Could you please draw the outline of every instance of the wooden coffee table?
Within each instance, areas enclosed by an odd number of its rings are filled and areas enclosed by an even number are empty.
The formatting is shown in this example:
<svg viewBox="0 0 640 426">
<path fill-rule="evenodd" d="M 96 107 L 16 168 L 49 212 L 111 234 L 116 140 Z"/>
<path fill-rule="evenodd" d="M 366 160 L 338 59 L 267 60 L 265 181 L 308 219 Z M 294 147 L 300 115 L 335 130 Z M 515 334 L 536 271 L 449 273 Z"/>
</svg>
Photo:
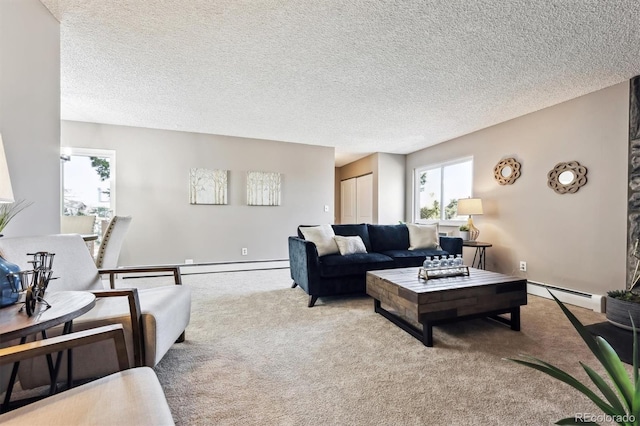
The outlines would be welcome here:
<svg viewBox="0 0 640 426">
<path fill-rule="evenodd" d="M 469 268 L 470 274 L 466 276 L 431 279 L 426 281 L 418 277 L 418 268 L 402 268 L 367 272 L 366 291 L 374 300 L 374 310 L 422 342 L 426 346 L 433 346 L 432 326 L 440 324 L 481 317 L 489 317 L 510 326 L 512 330 L 520 331 L 520 306 L 527 304 L 526 279 L 473 268 Z M 506 313 L 511 314 L 509 319 L 499 316 Z M 422 329 L 411 323 L 421 323 Z"/>
</svg>

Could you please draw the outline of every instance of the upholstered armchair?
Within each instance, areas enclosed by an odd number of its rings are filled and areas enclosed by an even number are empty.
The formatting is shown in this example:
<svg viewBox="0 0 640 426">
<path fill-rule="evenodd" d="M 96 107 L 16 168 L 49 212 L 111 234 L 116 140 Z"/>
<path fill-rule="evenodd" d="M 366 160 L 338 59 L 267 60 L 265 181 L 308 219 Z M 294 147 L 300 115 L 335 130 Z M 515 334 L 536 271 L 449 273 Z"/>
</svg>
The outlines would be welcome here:
<svg viewBox="0 0 640 426">
<path fill-rule="evenodd" d="M 81 236 L 74 234 L 0 239 L 0 251 L 5 259 L 16 264 L 23 270 L 30 269 L 28 253 L 43 251 L 54 253 L 53 274 L 57 279 L 50 281 L 47 292 L 70 290 L 93 292 L 97 298 L 95 308 L 74 320 L 73 330 L 77 331 L 110 324 L 123 324 L 129 356 L 132 365 L 154 367 L 175 342 L 184 340 L 184 331 L 190 320 L 191 293 L 189 288 L 182 286 L 179 268 L 170 266 L 137 268 L 131 267 L 103 270 L 97 268 Z M 73 377 L 77 379 L 100 377 L 118 370 L 117 362 L 102 342 L 83 347 L 74 352 Z M 150 272 L 172 272 L 175 284 L 143 289 L 129 288 L 116 288 L 116 274 L 152 273 Z M 46 362 L 42 359 L 21 363 L 18 375 L 23 388 L 29 389 L 49 383 L 49 377 Z M 101 275 L 108 275 L 111 289 L 103 285 Z M 63 362 L 59 377 L 65 377 L 66 362 Z M 49 336 L 60 334 L 62 329 L 48 331 Z"/>
<path fill-rule="evenodd" d="M 0 350 L 0 366 L 26 361 L 33 357 L 73 349 L 79 351 L 78 347 L 100 341 L 107 344 L 106 350 L 116 358 L 121 371 L 16 409 L 0 415 L 0 424 L 5 426 L 31 424 L 100 425 L 148 424 L 159 425 L 169 425 L 174 424 L 164 393 L 157 378 L 152 369 L 145 367 L 130 369 L 122 325 L 111 325 L 1 349 Z"/>
</svg>

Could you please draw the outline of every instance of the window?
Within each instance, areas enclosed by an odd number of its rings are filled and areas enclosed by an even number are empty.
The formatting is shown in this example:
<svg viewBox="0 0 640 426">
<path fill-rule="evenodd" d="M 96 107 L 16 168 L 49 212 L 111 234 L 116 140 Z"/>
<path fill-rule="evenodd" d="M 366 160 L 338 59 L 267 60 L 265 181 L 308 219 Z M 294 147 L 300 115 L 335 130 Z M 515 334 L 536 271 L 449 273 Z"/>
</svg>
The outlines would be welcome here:
<svg viewBox="0 0 640 426">
<path fill-rule="evenodd" d="M 64 147 L 61 151 L 61 177 L 62 215 L 71 216 L 95 215 L 98 219 L 110 220 L 115 210 L 115 151 L 94 149 L 72 148 Z"/>
<path fill-rule="evenodd" d="M 457 216 L 457 203 L 459 198 L 467 198 L 472 196 L 472 182 L 473 158 L 465 158 L 446 163 L 422 167 L 415 170 L 415 189 L 414 204 L 415 208 L 414 217 L 415 222 L 422 222 L 456 220 L 466 220 L 466 217 Z"/>
</svg>

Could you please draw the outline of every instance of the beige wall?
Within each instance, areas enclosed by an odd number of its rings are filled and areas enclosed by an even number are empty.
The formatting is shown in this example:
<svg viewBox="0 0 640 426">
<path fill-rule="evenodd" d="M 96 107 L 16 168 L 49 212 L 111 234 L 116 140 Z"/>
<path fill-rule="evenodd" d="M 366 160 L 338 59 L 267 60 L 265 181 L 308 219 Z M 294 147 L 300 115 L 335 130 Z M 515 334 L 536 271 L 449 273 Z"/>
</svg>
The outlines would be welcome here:
<svg viewBox="0 0 640 426">
<path fill-rule="evenodd" d="M 493 247 L 488 249 L 487 269 L 522 276 L 534 281 L 596 294 L 604 294 L 607 290 L 624 288 L 625 278 L 629 83 L 625 82 L 614 86 L 414 153 L 407 156 L 407 220 L 412 220 L 413 169 L 421 166 L 468 156 L 474 156 L 474 196 L 482 198 L 486 214 L 473 218 L 481 232 L 479 240 L 492 243 Z M 575 194 L 559 195 L 547 187 L 547 174 L 558 162 L 576 160 L 588 168 L 588 183 Z M 522 165 L 522 175 L 513 185 L 501 186 L 493 179 L 493 168 L 500 159 L 514 156 Z M 527 261 L 528 270 L 525 274 L 518 271 L 519 260 Z"/>
<path fill-rule="evenodd" d="M 108 149 L 116 150 L 116 174 L 117 214 L 132 215 L 133 219 L 121 256 L 121 264 L 183 263 L 188 257 L 197 263 L 221 261 L 280 259 L 288 259 L 287 236 L 295 235 L 297 224 L 330 223 L 334 215 L 334 148 L 182 132 L 62 121 L 62 146 Z M 229 204 L 221 206 L 211 205 L 189 205 L 188 178 L 189 169 L 195 167 L 229 170 Z M 282 173 L 282 206 L 246 206 L 246 171 L 266 171 Z M 248 256 L 241 256 L 242 247 L 248 248 Z M 324 211 L 324 205 L 329 206 L 329 212 Z"/>
<path fill-rule="evenodd" d="M 1 0 L 0 5 L 0 132 L 3 138 L 15 199 L 31 200 L 34 204 L 16 216 L 3 232 L 6 236 L 49 234 L 58 232 L 60 208 L 59 194 L 60 98 L 60 48 L 59 23 L 38 0 Z"/>
<path fill-rule="evenodd" d="M 372 173 L 373 185 L 373 223 L 388 224 L 396 224 L 405 217 L 405 175 L 406 171 L 405 164 L 405 155 L 376 153 L 353 162 L 336 169 L 336 195 L 335 199 L 336 211 L 336 223 L 340 223 L 340 181 Z"/>
</svg>

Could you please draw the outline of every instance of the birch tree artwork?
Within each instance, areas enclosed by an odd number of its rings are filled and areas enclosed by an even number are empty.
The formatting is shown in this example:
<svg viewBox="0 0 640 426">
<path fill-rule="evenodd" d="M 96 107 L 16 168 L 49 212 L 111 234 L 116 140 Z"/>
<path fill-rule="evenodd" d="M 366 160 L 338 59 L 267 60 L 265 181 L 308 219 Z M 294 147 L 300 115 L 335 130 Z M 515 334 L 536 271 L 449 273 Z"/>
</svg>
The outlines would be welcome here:
<svg viewBox="0 0 640 426">
<path fill-rule="evenodd" d="M 281 173 L 265 172 L 247 172 L 247 204 L 251 206 L 279 206 L 281 203 Z"/>
<path fill-rule="evenodd" d="M 192 168 L 190 171 L 190 204 L 205 204 L 224 205 L 228 204 L 227 200 L 228 170 L 216 170 L 201 168 Z"/>
</svg>

